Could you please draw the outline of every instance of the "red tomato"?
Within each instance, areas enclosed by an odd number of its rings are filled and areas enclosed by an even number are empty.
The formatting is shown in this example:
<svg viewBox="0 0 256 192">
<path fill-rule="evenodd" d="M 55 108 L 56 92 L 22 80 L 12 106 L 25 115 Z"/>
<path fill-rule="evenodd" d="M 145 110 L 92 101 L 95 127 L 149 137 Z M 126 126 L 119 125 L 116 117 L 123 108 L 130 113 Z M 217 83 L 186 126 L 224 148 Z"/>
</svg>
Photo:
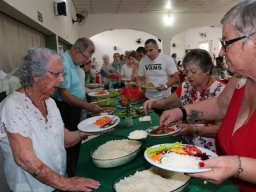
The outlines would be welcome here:
<svg viewBox="0 0 256 192">
<path fill-rule="evenodd" d="M 188 146 L 188 145 L 184 147 L 184 150 L 190 155 L 202 154 L 201 150 L 200 150 L 194 146 Z"/>
<path fill-rule="evenodd" d="M 166 129 L 165 127 L 165 132 L 167 132 L 167 133 L 175 131 L 175 129 L 171 127 L 167 127 Z"/>
</svg>

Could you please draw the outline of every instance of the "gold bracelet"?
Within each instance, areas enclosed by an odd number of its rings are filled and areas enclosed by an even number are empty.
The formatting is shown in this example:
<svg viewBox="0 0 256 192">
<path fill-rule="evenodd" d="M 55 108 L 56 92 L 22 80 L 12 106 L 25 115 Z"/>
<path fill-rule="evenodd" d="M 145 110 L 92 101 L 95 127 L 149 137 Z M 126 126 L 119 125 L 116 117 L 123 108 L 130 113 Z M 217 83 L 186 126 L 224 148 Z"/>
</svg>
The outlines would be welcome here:
<svg viewBox="0 0 256 192">
<path fill-rule="evenodd" d="M 237 172 L 234 177 L 237 178 L 238 178 L 241 173 L 243 172 L 242 163 L 240 157 L 241 156 L 234 156 L 237 158 L 238 162 L 239 163 Z"/>
</svg>

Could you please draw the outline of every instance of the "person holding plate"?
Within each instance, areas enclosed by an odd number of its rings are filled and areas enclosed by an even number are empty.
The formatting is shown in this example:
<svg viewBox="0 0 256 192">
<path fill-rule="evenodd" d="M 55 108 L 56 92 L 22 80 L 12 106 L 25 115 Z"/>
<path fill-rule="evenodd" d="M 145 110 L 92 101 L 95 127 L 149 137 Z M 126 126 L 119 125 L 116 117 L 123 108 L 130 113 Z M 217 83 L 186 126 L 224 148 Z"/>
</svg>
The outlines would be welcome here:
<svg viewBox="0 0 256 192">
<path fill-rule="evenodd" d="M 182 62 L 187 76 L 187 80 L 180 85 L 177 90 L 168 97 L 164 99 L 152 99 L 148 100 L 144 103 L 144 107 L 145 111 L 149 111 L 155 108 L 165 110 L 188 104 L 193 103 L 213 97 L 218 96 L 223 90 L 225 86 L 224 84 L 215 79 L 211 72 L 214 66 L 210 54 L 206 51 L 202 49 L 194 49 L 186 54 Z M 174 135 L 181 136 L 185 136 L 186 141 L 190 144 L 198 145 L 211 150 L 215 152 L 216 150 L 214 137 L 216 136 L 217 131 L 219 127 L 218 123 L 214 122 L 188 122 L 181 124 L 177 124 L 178 128 L 182 130 Z"/>
<path fill-rule="evenodd" d="M 182 118 L 187 119 L 202 119 L 207 120 L 224 119 L 218 131 L 217 137 L 221 152 L 221 156 L 200 162 L 199 166 L 205 168 L 211 168 L 211 170 L 203 173 L 189 174 L 190 176 L 200 178 L 213 183 L 218 184 L 229 178 L 238 186 L 241 191 L 252 192 L 256 192 L 256 147 L 255 143 L 256 129 L 256 115 L 255 111 L 256 107 L 256 53 L 256 0 L 245 0 L 232 7 L 224 16 L 221 21 L 223 26 L 221 43 L 222 47 L 220 51 L 220 56 L 224 56 L 230 72 L 235 74 L 231 78 L 222 93 L 217 97 L 193 104 L 184 106 L 183 110 L 177 108 L 164 112 L 160 118 L 160 124 L 165 126 Z"/>
<path fill-rule="evenodd" d="M 15 91 L 0 103 L 0 130 L 3 134 L 0 138 L 0 149 L 4 157 L 4 169 L 7 182 L 11 191 L 16 192 L 24 191 L 29 192 L 39 191 L 44 192 L 50 192 L 59 190 L 68 191 L 90 191 L 99 187 L 100 183 L 92 179 L 78 177 L 66 178 L 66 152 L 64 147 L 71 147 L 88 137 L 88 134 L 77 131 L 70 131 L 65 128 L 59 111 L 54 100 L 50 97 L 56 90 L 59 84 L 62 82 L 65 75 L 62 64 L 63 58 L 57 53 L 49 49 L 43 48 L 30 48 L 27 52 L 19 69 L 19 77 L 22 87 Z"/>
<path fill-rule="evenodd" d="M 95 47 L 93 42 L 89 39 L 84 37 L 85 38 L 79 38 L 74 44 L 71 49 L 65 52 L 63 56 L 64 60 L 63 64 L 66 75 L 63 82 L 59 86 L 56 92 L 53 96 L 57 105 L 59 109 L 66 128 L 72 131 L 77 130 L 77 126 L 80 121 L 81 113 L 82 109 L 85 109 L 95 114 L 102 112 L 102 108 L 97 105 L 86 102 L 86 97 L 84 85 L 83 72 L 80 68 L 80 66 L 89 61 L 95 51 Z M 76 167 L 81 143 L 79 142 L 74 146 L 66 149 L 67 151 L 67 170 L 68 176 L 74 176 L 75 174 Z"/>
<path fill-rule="evenodd" d="M 149 39 L 145 41 L 145 45 L 146 55 L 140 60 L 138 72 L 137 82 L 137 86 L 142 87 L 143 87 L 143 81 L 146 77 L 147 81 L 146 84 L 153 84 L 153 89 L 146 89 L 145 97 L 148 99 L 157 98 L 164 98 L 170 96 L 171 92 L 171 87 L 180 80 L 177 72 L 177 68 L 172 58 L 160 52 L 159 53 L 159 48 L 157 42 L 153 39 Z"/>
</svg>

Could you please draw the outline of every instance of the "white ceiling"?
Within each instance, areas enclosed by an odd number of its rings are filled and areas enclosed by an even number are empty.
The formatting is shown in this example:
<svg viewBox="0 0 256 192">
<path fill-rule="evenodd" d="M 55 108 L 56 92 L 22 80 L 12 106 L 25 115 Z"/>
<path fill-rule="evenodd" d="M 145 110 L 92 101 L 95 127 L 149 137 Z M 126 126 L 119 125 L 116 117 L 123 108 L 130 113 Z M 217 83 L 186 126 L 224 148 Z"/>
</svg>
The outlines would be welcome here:
<svg viewBox="0 0 256 192">
<path fill-rule="evenodd" d="M 72 0 L 76 9 L 77 13 L 85 14 L 86 13 L 93 14 L 108 13 L 113 14 L 128 13 L 132 14 L 133 13 L 159 13 L 168 12 L 165 7 L 167 0 Z M 242 0 L 171 0 L 172 7 L 170 12 L 173 13 L 215 13 L 224 12 Z"/>
</svg>

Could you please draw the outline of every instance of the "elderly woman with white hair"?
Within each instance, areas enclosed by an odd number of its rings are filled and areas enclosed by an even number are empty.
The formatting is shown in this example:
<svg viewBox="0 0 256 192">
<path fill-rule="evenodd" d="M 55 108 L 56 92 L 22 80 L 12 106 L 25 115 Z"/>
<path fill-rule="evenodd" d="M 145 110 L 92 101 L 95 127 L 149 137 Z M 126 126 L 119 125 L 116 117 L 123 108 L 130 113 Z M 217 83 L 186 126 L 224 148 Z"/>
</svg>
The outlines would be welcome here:
<svg viewBox="0 0 256 192">
<path fill-rule="evenodd" d="M 68 191 L 90 191 L 99 187 L 100 183 L 92 179 L 77 177 L 66 178 L 66 152 L 64 147 L 72 147 L 83 139 L 87 138 L 88 134 L 77 131 L 70 131 L 64 128 L 64 124 L 59 111 L 54 100 L 50 97 L 56 90 L 58 86 L 63 80 L 64 75 L 62 62 L 63 58 L 57 53 L 45 48 L 32 48 L 27 51 L 19 70 L 20 76 L 20 80 L 22 87 L 7 97 L 0 105 L 0 119 L 1 131 L 5 133 L 0 140 L 0 148 L 4 156 L 4 169 L 6 178 L 11 191 L 16 192 L 26 191 L 27 192 L 50 192 L 59 190 Z"/>
</svg>

